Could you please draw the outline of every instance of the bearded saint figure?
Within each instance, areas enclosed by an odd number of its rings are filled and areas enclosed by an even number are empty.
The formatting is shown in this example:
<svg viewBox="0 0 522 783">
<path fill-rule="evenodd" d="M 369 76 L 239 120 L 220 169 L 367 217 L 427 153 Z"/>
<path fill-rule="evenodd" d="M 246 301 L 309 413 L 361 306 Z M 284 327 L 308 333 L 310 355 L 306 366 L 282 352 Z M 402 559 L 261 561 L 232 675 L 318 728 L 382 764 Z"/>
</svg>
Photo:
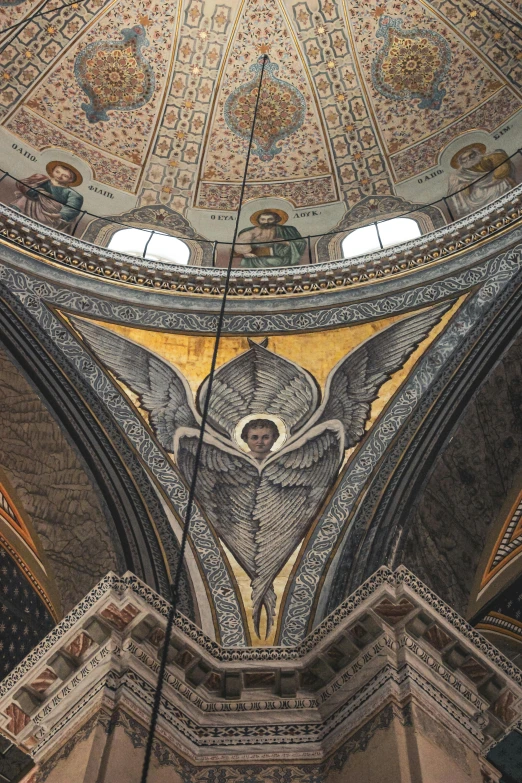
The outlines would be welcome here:
<svg viewBox="0 0 522 783">
<path fill-rule="evenodd" d="M 448 195 L 451 195 L 451 208 L 457 218 L 465 216 L 485 206 L 503 195 L 515 186 L 512 166 L 506 153 L 502 150 L 496 150 L 486 154 L 486 145 L 477 142 L 468 145 L 456 152 L 451 161 L 451 166 L 455 171 L 449 178 Z"/>
<path fill-rule="evenodd" d="M 82 176 L 75 168 L 68 164 L 56 160 L 46 165 L 47 175 L 35 174 L 17 183 L 16 199 L 10 206 L 25 215 L 43 224 L 66 233 L 72 233 L 76 221 L 83 204 L 83 197 L 72 188 L 82 183 Z"/>
<path fill-rule="evenodd" d="M 276 209 L 265 209 L 252 214 L 250 220 L 254 228 L 244 229 L 238 233 L 242 241 L 235 246 L 234 256 L 241 258 L 241 268 L 260 268 L 285 267 L 298 265 L 306 248 L 306 242 L 295 227 L 284 225 L 288 219 L 288 215 L 284 211 Z"/>
</svg>

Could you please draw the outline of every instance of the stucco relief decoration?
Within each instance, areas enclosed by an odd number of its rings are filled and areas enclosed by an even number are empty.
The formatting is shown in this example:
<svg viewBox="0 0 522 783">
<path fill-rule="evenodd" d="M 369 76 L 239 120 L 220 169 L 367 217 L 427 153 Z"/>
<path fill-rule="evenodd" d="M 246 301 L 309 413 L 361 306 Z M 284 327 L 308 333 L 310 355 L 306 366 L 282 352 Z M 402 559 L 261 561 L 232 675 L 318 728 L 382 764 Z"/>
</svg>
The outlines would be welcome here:
<svg viewBox="0 0 522 783">
<path fill-rule="evenodd" d="M 81 107 L 91 123 L 109 120 L 108 110 L 128 111 L 140 108 L 151 99 L 154 91 L 155 81 L 153 69 L 142 54 L 141 49 L 149 44 L 143 26 L 138 25 L 122 30 L 123 42 L 102 41 L 89 44 L 76 58 L 74 72 L 79 85 L 89 98 L 90 103 L 82 103 Z"/>
<path fill-rule="evenodd" d="M 293 85 L 280 79 L 276 76 L 279 66 L 268 59 L 265 65 L 260 100 L 260 108 L 256 121 L 254 136 L 255 151 L 261 160 L 269 161 L 280 151 L 276 143 L 295 133 L 303 124 L 306 111 L 306 102 L 304 96 Z M 257 62 L 250 66 L 249 71 L 254 75 L 251 80 L 235 89 L 228 98 L 224 108 L 225 120 L 229 128 L 237 135 L 246 140 L 250 137 L 263 60 L 262 56 Z"/>
<path fill-rule="evenodd" d="M 384 44 L 372 63 L 372 80 L 376 89 L 387 98 L 401 100 L 420 99 L 419 108 L 439 109 L 447 92 L 441 85 L 448 73 L 451 62 L 451 48 L 442 35 L 432 30 L 415 28 L 407 31 L 402 29 L 403 23 L 402 19 L 382 15 L 376 36 L 384 39 Z"/>
<path fill-rule="evenodd" d="M 209 522 L 250 580 L 253 628 L 260 638 L 262 609 L 266 610 L 266 637 L 270 635 L 277 603 L 274 581 L 310 529 L 338 475 L 347 449 L 354 447 L 364 437 L 373 402 L 378 396 L 381 387 L 405 362 L 449 308 L 446 303 L 405 318 L 376 333 L 342 358 L 329 373 L 322 398 L 317 378 L 296 363 L 271 351 L 266 338 L 260 345 L 249 339 L 249 349 L 219 367 L 215 375 L 199 465 L 196 498 Z M 193 476 L 203 408 L 208 388 L 208 378 L 199 384 L 195 401 L 188 380 L 177 367 L 144 347 L 99 325 L 71 318 L 86 343 L 119 381 L 135 394 L 160 445 L 174 457 L 178 469 L 189 485 Z"/>
</svg>

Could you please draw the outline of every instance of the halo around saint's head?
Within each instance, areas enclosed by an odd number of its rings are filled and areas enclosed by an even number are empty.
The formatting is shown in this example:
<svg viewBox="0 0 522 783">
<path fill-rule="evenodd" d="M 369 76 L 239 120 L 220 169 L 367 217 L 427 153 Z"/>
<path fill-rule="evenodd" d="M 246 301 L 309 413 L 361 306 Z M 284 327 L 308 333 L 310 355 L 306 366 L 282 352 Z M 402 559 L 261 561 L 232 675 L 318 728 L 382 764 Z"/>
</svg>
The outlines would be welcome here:
<svg viewBox="0 0 522 783">
<path fill-rule="evenodd" d="M 483 156 L 486 152 L 487 148 L 483 143 L 478 142 L 474 142 L 460 149 L 455 153 L 451 159 L 450 164 L 452 168 L 456 169 L 460 169 L 459 161 L 460 155 L 465 152 L 469 151 L 473 149 L 477 149 Z"/>
<path fill-rule="evenodd" d="M 258 219 L 260 215 L 267 213 L 274 213 L 280 217 L 279 226 L 287 222 L 289 218 L 289 214 L 280 209 L 268 207 L 257 211 L 252 214 L 250 218 L 250 222 L 255 226 L 259 226 Z"/>
<path fill-rule="evenodd" d="M 234 434 L 234 440 L 241 450 L 249 453 L 250 450 L 246 442 L 241 439 L 241 434 L 245 425 L 251 421 L 262 419 L 271 421 L 276 425 L 280 433 L 271 450 L 273 452 L 279 450 L 284 444 L 288 437 L 287 426 L 282 418 L 277 416 L 262 412 L 250 414 L 242 418 L 235 427 Z"/>
<path fill-rule="evenodd" d="M 83 181 L 83 178 L 80 172 L 73 166 L 69 163 L 61 161 L 52 161 L 46 164 L 46 170 L 49 176 L 52 176 L 54 169 L 58 166 L 69 170 L 74 175 L 74 179 L 69 183 L 68 182 L 69 187 L 75 187 L 81 185 Z"/>
</svg>

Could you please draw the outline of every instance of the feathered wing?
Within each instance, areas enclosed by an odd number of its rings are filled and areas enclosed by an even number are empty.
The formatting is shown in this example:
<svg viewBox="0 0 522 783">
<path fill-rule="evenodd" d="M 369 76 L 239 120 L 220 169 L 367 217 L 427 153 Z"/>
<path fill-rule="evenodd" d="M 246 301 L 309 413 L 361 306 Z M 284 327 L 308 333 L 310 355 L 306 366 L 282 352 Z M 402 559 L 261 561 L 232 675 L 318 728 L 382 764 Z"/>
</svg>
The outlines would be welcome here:
<svg viewBox="0 0 522 783">
<path fill-rule="evenodd" d="M 255 547 L 253 525 L 253 512 L 260 481 L 259 469 L 247 456 L 236 449 L 224 445 L 211 435 L 205 433 L 200 458 L 196 488 L 196 496 L 219 536 L 251 579 L 255 577 Z M 177 464 L 186 480 L 190 485 L 194 471 L 199 430 L 190 428 L 182 428 L 175 434 L 174 451 Z"/>
<path fill-rule="evenodd" d="M 160 443 L 167 451 L 172 452 L 174 435 L 179 427 L 197 427 L 201 419 L 195 410 L 191 390 L 184 376 L 172 365 L 144 347 L 105 328 L 75 317 L 70 317 L 73 324 L 94 353 L 113 374 L 139 396 L 140 405 L 149 413 L 150 423 Z"/>
<path fill-rule="evenodd" d="M 400 369 L 420 343 L 427 337 L 432 329 L 454 303 L 446 302 L 442 304 L 403 319 L 386 328 L 369 338 L 339 362 L 329 375 L 326 385 L 324 401 L 310 424 L 336 419 L 342 422 L 345 431 L 346 449 L 358 444 L 364 434 L 372 403 L 378 396 L 380 388 L 396 371 Z"/>
<path fill-rule="evenodd" d="M 319 389 L 313 377 L 305 370 L 295 363 L 276 354 L 261 345 L 251 342 L 249 350 L 231 360 L 219 368 L 215 373 L 209 407 L 209 418 L 216 429 L 227 432 L 231 438 L 238 422 L 248 414 L 267 413 L 279 416 L 286 422 L 290 432 L 294 432 L 305 424 L 315 411 L 319 403 Z M 199 392 L 199 407 L 203 406 L 208 386 L 208 378 L 201 385 Z"/>
<path fill-rule="evenodd" d="M 255 527 L 255 576 L 252 582 L 253 613 L 254 625 L 258 634 L 261 608 L 264 603 L 267 613 L 267 636 L 270 632 L 276 601 L 276 596 L 272 586 L 274 580 L 309 528 L 337 474 L 344 455 L 344 435 L 342 425 L 337 421 L 331 421 L 311 428 L 307 433 L 268 459 L 261 471 L 261 478 L 257 492 L 252 516 Z"/>
</svg>

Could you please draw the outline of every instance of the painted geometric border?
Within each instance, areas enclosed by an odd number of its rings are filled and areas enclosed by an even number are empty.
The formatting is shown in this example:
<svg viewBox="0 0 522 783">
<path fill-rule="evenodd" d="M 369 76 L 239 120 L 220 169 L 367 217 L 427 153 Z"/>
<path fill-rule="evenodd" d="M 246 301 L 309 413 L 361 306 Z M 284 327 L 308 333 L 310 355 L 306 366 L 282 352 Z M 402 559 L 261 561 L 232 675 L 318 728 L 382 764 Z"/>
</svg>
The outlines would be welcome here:
<svg viewBox="0 0 522 783">
<path fill-rule="evenodd" d="M 481 582 L 481 589 L 501 570 L 515 557 L 522 551 L 522 490 L 518 496 L 498 537 L 491 554 Z"/>
<path fill-rule="evenodd" d="M 41 297 L 54 289 L 60 302 L 66 304 L 65 292 L 56 289 L 48 284 L 31 278 L 20 272 L 15 272 L 6 266 L 0 265 L 0 278 L 6 286 L 25 306 L 54 343 L 88 383 L 135 448 L 144 463 L 166 492 L 180 518 L 184 518 L 188 496 L 187 489 L 149 435 L 141 419 L 134 415 L 122 392 L 118 391 L 80 343 L 45 304 Z M 246 636 L 241 612 L 235 591 L 215 537 L 198 509 L 194 505 L 191 520 L 191 536 L 207 579 L 218 620 L 218 624 L 223 644 L 230 646 L 246 644 Z"/>
<path fill-rule="evenodd" d="M 383 415 L 371 430 L 357 456 L 345 474 L 335 494 L 309 540 L 286 594 L 286 602 L 282 610 L 280 643 L 284 645 L 296 644 L 305 636 L 311 609 L 326 566 L 343 530 L 346 536 L 345 524 L 366 482 L 371 476 L 391 441 L 434 383 L 446 364 L 455 358 L 458 347 L 491 306 L 492 302 L 520 269 L 522 245 L 490 262 L 488 280 L 476 294 L 462 306 L 450 322 L 445 331 L 425 353 Z"/>
</svg>

